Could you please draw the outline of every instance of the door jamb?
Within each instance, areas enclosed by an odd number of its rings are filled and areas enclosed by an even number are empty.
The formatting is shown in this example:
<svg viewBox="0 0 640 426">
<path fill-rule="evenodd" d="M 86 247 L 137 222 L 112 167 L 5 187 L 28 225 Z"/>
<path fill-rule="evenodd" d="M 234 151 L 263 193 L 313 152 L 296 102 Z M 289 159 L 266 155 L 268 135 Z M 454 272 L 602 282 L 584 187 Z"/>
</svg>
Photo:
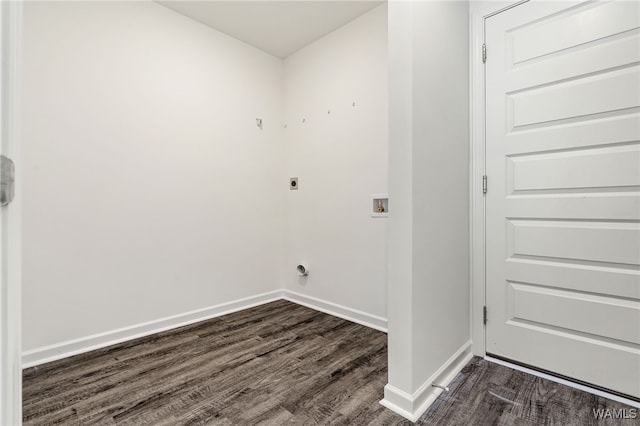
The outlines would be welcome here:
<svg viewBox="0 0 640 426">
<path fill-rule="evenodd" d="M 483 176 L 486 172 L 485 163 L 485 68 L 482 58 L 483 45 L 485 41 L 485 20 L 491 16 L 526 2 L 530 0 L 502 0 L 500 1 L 470 1 L 470 130 L 470 189 L 470 227 L 471 233 L 470 250 L 471 254 L 470 281 L 470 293 L 471 306 L 470 325 L 472 341 L 472 351 L 474 355 L 484 357 L 486 353 L 486 331 L 483 319 L 486 302 L 486 286 L 485 253 L 486 244 L 485 231 L 485 198 L 483 192 Z M 486 55 L 490 61 L 491 54 L 490 46 Z"/>
<path fill-rule="evenodd" d="M 21 273 L 22 266 L 21 255 L 21 165 L 20 110 L 21 74 L 21 39 L 23 23 L 22 16 L 23 0 L 2 1 L 0 5 L 0 54 L 2 58 L 2 67 L 0 71 L 1 85 L 1 133 L 2 153 L 12 159 L 16 167 L 15 184 L 15 198 L 9 206 L 3 207 L 2 222 L 2 230 L 8 233 L 2 242 L 2 255 L 0 308 L 0 424 L 21 424 L 22 420 L 21 312 L 21 292 L 22 288 Z"/>
</svg>

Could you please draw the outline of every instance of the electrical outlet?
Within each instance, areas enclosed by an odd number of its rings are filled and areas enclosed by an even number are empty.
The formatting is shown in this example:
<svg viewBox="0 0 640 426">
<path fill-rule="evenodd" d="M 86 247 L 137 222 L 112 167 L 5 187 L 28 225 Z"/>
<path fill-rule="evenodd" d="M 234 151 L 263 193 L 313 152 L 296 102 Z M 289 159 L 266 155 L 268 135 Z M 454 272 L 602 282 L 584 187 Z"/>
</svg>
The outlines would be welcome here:
<svg viewBox="0 0 640 426">
<path fill-rule="evenodd" d="M 292 177 L 294 178 L 290 178 L 290 190 L 298 190 L 298 178 L 296 177 Z"/>
</svg>

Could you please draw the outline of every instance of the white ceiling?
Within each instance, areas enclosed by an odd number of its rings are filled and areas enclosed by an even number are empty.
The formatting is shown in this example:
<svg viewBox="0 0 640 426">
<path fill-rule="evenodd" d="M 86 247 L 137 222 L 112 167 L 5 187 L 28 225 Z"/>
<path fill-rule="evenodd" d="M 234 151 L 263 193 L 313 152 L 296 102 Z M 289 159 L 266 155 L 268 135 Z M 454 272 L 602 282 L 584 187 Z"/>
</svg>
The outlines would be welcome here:
<svg viewBox="0 0 640 426">
<path fill-rule="evenodd" d="M 284 58 L 305 46 L 322 37 L 383 3 L 383 1 L 350 1 L 346 0 L 318 1 L 196 1 L 184 0 L 162 1 L 157 2 L 173 10 L 280 58 Z"/>
</svg>

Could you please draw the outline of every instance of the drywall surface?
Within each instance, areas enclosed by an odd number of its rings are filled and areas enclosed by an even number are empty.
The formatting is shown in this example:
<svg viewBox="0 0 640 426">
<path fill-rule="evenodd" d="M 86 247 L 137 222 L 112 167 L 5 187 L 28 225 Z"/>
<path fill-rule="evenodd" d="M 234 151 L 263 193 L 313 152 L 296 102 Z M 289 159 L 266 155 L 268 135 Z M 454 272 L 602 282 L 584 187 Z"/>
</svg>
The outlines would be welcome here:
<svg viewBox="0 0 640 426">
<path fill-rule="evenodd" d="M 412 300 L 413 288 L 413 189 L 414 184 L 412 155 L 413 149 L 413 87 L 413 58 L 412 7 L 410 2 L 390 2 L 388 7 L 389 23 L 388 31 L 389 65 L 389 194 L 393 203 L 393 214 L 389 216 L 388 231 L 388 287 L 387 291 L 388 303 L 388 364 L 393 367 L 388 369 L 389 383 L 400 389 L 408 390 L 412 388 L 412 358 L 413 304 Z"/>
<path fill-rule="evenodd" d="M 283 266 L 286 290 L 333 303 L 375 317 L 386 318 L 386 218 L 371 218 L 372 204 L 370 195 L 387 192 L 388 169 L 387 100 L 387 12 L 384 4 L 290 56 L 284 61 L 285 77 L 285 136 L 288 158 L 286 169 L 289 177 L 299 177 L 299 190 L 289 191 L 288 180 L 279 188 L 285 191 L 287 210 L 287 233 L 285 262 Z M 308 264 L 310 272 L 305 278 L 297 276 L 296 265 L 301 262 Z M 389 210 L 393 214 L 393 198 Z"/>
<path fill-rule="evenodd" d="M 470 242 L 469 219 L 469 47 L 468 3 L 464 1 L 415 2 L 413 9 L 413 153 L 412 157 L 413 183 L 413 302 L 414 308 L 413 355 L 416 362 L 413 374 L 416 383 L 420 384 L 471 338 L 469 316 L 470 305 L 469 258 Z"/>
<path fill-rule="evenodd" d="M 26 351 L 268 292 L 282 287 L 281 271 L 284 234 L 284 161 L 282 135 L 282 61 L 151 2 L 24 2 L 23 122 L 24 157 L 23 284 L 23 347 Z M 263 131 L 256 126 L 258 116 L 264 120 Z"/>
<path fill-rule="evenodd" d="M 417 2 L 391 1 L 389 5 L 389 76 L 391 89 L 389 119 L 389 173 L 390 199 L 394 200 L 394 210 L 400 214 L 390 216 L 389 237 L 388 323 L 389 327 L 389 383 L 385 389 L 384 404 L 413 420 L 437 396 L 431 383 L 440 376 L 452 377 L 450 373 L 460 364 L 460 356 L 470 356 L 469 293 L 469 182 L 468 61 L 469 53 L 468 30 L 468 3 L 443 1 Z"/>
</svg>

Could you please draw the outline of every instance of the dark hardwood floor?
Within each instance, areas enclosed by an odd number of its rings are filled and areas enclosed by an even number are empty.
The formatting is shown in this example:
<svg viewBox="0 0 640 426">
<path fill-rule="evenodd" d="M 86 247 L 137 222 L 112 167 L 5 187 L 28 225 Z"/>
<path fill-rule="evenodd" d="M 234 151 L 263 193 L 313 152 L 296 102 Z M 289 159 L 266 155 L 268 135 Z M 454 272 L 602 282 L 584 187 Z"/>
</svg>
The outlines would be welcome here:
<svg viewBox="0 0 640 426">
<path fill-rule="evenodd" d="M 23 372 L 24 423 L 34 425 L 70 424 L 79 425 L 252 425 L 256 424 L 407 425 L 412 424 L 379 404 L 387 378 L 386 334 L 285 301 L 278 301 L 247 310 L 28 369 Z M 598 424 L 639 425 L 638 419 L 596 421 L 592 409 L 626 409 L 628 414 L 638 412 L 620 404 L 475 358 L 465 368 L 450 385 L 451 390 L 439 398 L 417 423 L 421 424 L 456 425 L 594 425 Z"/>
</svg>

